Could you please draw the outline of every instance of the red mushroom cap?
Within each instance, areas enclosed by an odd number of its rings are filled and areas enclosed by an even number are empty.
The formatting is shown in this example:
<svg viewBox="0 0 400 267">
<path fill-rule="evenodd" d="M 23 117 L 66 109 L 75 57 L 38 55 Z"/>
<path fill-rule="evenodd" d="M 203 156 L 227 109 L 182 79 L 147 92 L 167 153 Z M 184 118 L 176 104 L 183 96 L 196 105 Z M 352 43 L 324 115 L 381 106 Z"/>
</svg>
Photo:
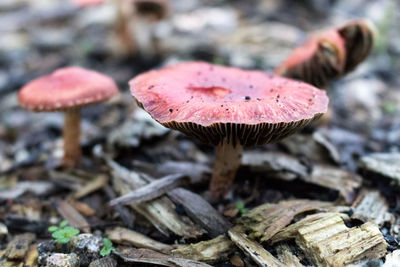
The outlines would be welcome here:
<svg viewBox="0 0 400 267">
<path fill-rule="evenodd" d="M 66 67 L 58 70 L 49 75 L 35 79 L 22 88 L 18 95 L 19 104 L 29 110 L 38 111 L 53 111 L 89 105 L 103 101 L 118 93 L 118 89 L 114 81 L 107 76 L 97 72 L 77 67 Z"/>
<path fill-rule="evenodd" d="M 239 141 L 243 145 L 252 145 L 272 142 L 290 134 L 327 110 L 328 98 L 324 92 L 308 84 L 257 71 L 247 71 L 230 67 L 225 67 L 199 62 L 188 62 L 156 71 L 152 71 L 139 75 L 130 81 L 131 93 L 145 110 L 156 120 L 165 126 L 175 129 L 196 137 L 205 143 L 218 144 L 223 138 L 232 137 L 233 142 Z"/>
<path fill-rule="evenodd" d="M 97 6 L 102 4 L 106 1 L 104 0 L 71 0 L 72 4 L 79 7 L 84 7 Z"/>
<path fill-rule="evenodd" d="M 284 62 L 276 69 L 275 73 L 282 76 L 298 79 L 312 84 L 319 87 L 324 87 L 328 79 L 336 77 L 343 73 L 346 62 L 346 52 L 345 41 L 336 29 L 331 29 L 326 31 L 321 32 L 310 37 L 305 44 L 295 49 L 285 62 Z"/>
</svg>

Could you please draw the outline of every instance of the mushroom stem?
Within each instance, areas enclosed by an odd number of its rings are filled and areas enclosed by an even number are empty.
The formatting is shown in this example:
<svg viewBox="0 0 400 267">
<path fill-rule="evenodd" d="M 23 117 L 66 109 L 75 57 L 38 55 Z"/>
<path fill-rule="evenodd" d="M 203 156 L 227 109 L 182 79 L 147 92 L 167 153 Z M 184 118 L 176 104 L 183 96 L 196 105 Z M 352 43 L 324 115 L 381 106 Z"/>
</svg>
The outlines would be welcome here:
<svg viewBox="0 0 400 267">
<path fill-rule="evenodd" d="M 80 108 L 72 108 L 65 111 L 65 119 L 63 132 L 64 142 L 64 155 L 62 163 L 64 167 L 72 168 L 76 166 L 79 161 L 81 156 L 80 139 L 80 123 L 81 117 Z"/>
<path fill-rule="evenodd" d="M 215 164 L 213 170 L 212 177 L 210 185 L 211 196 L 214 200 L 224 196 L 233 183 L 236 173 L 239 167 L 240 167 L 243 149 L 243 146 L 237 143 L 234 146 L 231 141 L 229 143 L 225 140 L 216 147 L 216 157 Z"/>
</svg>

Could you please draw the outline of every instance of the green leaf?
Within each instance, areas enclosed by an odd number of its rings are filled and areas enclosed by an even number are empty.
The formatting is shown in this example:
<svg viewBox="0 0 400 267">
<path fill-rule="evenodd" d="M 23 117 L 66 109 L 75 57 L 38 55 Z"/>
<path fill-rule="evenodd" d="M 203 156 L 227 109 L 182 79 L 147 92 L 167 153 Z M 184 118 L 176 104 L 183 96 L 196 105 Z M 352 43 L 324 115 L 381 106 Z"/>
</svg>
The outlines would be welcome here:
<svg viewBox="0 0 400 267">
<path fill-rule="evenodd" d="M 52 237 L 55 239 L 65 238 L 66 236 L 64 231 L 62 230 L 58 230 L 52 233 Z"/>
<path fill-rule="evenodd" d="M 50 226 L 49 228 L 48 226 L 48 231 L 51 232 L 57 231 L 59 228 L 56 226 Z"/>
<path fill-rule="evenodd" d="M 70 237 L 75 236 L 79 234 L 80 231 L 77 229 L 71 226 L 66 226 L 68 227 L 63 228 L 63 230 L 69 238 Z"/>
<path fill-rule="evenodd" d="M 68 221 L 64 220 L 59 224 L 60 229 L 61 228 L 63 228 L 67 226 L 68 225 Z"/>
<path fill-rule="evenodd" d="M 100 255 L 103 256 L 109 255 L 114 248 L 112 242 L 107 238 L 103 238 L 103 247 L 100 252 Z"/>
<path fill-rule="evenodd" d="M 236 207 L 242 215 L 248 212 L 248 209 L 247 209 L 242 201 L 237 201 L 235 204 Z"/>
<path fill-rule="evenodd" d="M 69 237 L 66 237 L 62 238 L 56 239 L 57 242 L 63 244 L 68 243 L 70 239 Z"/>
</svg>

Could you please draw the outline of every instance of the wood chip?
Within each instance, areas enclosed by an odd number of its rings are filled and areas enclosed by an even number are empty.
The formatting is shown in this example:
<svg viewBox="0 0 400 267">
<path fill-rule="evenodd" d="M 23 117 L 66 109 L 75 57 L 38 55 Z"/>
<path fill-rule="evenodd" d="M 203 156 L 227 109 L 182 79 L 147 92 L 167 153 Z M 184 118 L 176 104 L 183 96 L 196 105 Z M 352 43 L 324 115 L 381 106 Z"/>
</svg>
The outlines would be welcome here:
<svg viewBox="0 0 400 267">
<path fill-rule="evenodd" d="M 292 156 L 283 153 L 271 152 L 255 152 L 244 152 L 242 159 L 242 166 L 250 167 L 251 171 L 266 173 L 271 176 L 286 180 L 292 180 L 301 177 L 306 177 L 308 174 L 307 167 L 301 163 L 298 159 Z"/>
<path fill-rule="evenodd" d="M 97 177 L 90 181 L 82 187 L 77 190 L 73 195 L 73 196 L 75 199 L 79 199 L 88 195 L 102 188 L 107 184 L 108 178 L 106 175 L 98 175 Z"/>
<path fill-rule="evenodd" d="M 253 172 L 259 172 L 270 177 L 286 180 L 291 180 L 298 179 L 307 183 L 315 184 L 326 188 L 334 190 L 339 192 L 341 196 L 345 199 L 347 203 L 351 203 L 354 201 L 356 194 L 356 189 L 361 186 L 361 177 L 353 173 L 337 168 L 325 165 L 314 165 L 311 171 L 295 157 L 283 153 L 271 152 L 245 152 L 242 161 L 243 166 L 250 167 Z"/>
<path fill-rule="evenodd" d="M 185 258 L 192 259 L 200 261 L 209 262 L 213 262 L 228 259 L 229 254 L 230 254 L 234 251 L 235 247 L 233 243 L 229 238 L 224 235 L 221 235 L 213 239 L 192 244 L 188 245 L 182 245 L 178 248 L 171 251 L 172 255 Z"/>
<path fill-rule="evenodd" d="M 389 178 L 395 185 L 400 185 L 400 153 L 372 153 L 361 158 L 360 165 L 361 168 L 369 172 L 375 173 L 383 176 Z"/>
<path fill-rule="evenodd" d="M 341 219 L 349 220 L 349 219 L 348 215 L 341 213 L 332 212 L 328 212 L 326 213 L 318 213 L 306 216 L 306 217 L 299 221 L 286 227 L 282 230 L 273 236 L 269 241 L 270 244 L 274 244 L 281 241 L 295 238 L 298 232 L 298 229 L 304 225 L 307 225 L 315 222 L 322 219 L 331 220 L 331 217 L 337 218 L 336 219 L 339 224 L 343 220 Z"/>
<path fill-rule="evenodd" d="M 157 179 L 144 186 L 137 189 L 117 198 L 110 201 L 109 205 L 113 206 L 119 204 L 137 204 L 151 200 L 156 198 L 177 187 L 183 184 L 185 179 L 188 179 L 187 176 L 179 174 L 172 174 L 174 175 L 169 175 L 159 179 Z"/>
<path fill-rule="evenodd" d="M 169 192 L 168 195 L 174 202 L 181 204 L 184 208 L 189 217 L 195 222 L 203 227 L 208 232 L 211 237 L 215 237 L 221 234 L 226 233 L 231 226 L 232 226 L 230 222 L 226 219 L 217 211 L 205 200 L 199 195 L 185 189 L 181 188 L 177 188 Z"/>
<path fill-rule="evenodd" d="M 25 258 L 24 265 L 24 267 L 36 267 L 37 265 L 38 254 L 37 245 L 35 244 L 33 245 L 31 245 Z"/>
<path fill-rule="evenodd" d="M 90 225 L 82 215 L 67 202 L 62 200 L 56 199 L 55 198 L 54 203 L 55 205 L 57 210 L 65 220 L 67 220 L 69 224 L 70 225 L 86 233 L 90 233 Z"/>
<path fill-rule="evenodd" d="M 389 213 L 389 206 L 385 198 L 381 195 L 379 191 L 369 191 L 363 190 L 359 195 L 355 202 L 353 204 L 353 213 L 352 218 L 356 218 L 365 222 L 368 221 L 372 221 L 381 226 L 386 222 L 394 223 L 394 218 L 393 214 Z"/>
<path fill-rule="evenodd" d="M 101 258 L 94 261 L 90 263 L 88 267 L 116 267 L 117 265 L 117 261 L 111 257 L 107 256 L 108 257 Z"/>
<path fill-rule="evenodd" d="M 202 235 L 206 232 L 197 226 L 186 217 L 178 215 L 175 209 L 175 205 L 167 196 L 163 196 L 148 202 L 136 205 L 130 205 L 131 208 L 142 215 L 148 220 L 162 233 L 168 236 L 171 232 L 179 236 L 182 236 L 188 238 L 194 238 Z M 122 195 L 147 184 L 147 181 L 134 172 L 132 172 L 109 159 L 105 159 L 112 170 L 113 180 L 113 185 L 116 191 Z"/>
<path fill-rule="evenodd" d="M 247 238 L 246 233 L 241 232 L 236 226 L 228 231 L 229 236 L 234 243 L 255 262 L 258 266 L 267 267 L 284 267 L 284 265 L 269 252 L 263 248 L 260 244 Z"/>
<path fill-rule="evenodd" d="M 239 219 L 238 223 L 243 226 L 251 239 L 259 238 L 263 242 L 268 240 L 292 221 L 293 218 L 298 214 L 308 211 L 318 210 L 319 208 L 323 208 L 331 206 L 331 203 L 319 201 L 301 200 L 290 200 L 288 201 L 282 201 L 277 204 L 269 204 L 269 203 L 261 205 L 251 210 Z"/>
<path fill-rule="evenodd" d="M 193 184 L 205 183 L 209 180 L 211 172 L 211 168 L 207 165 L 199 163 L 188 162 L 184 162 L 168 161 L 161 163 L 157 164 L 153 164 L 146 162 L 134 160 L 132 163 L 135 168 L 150 174 L 154 176 L 163 176 L 178 173 L 189 176 L 190 178 L 190 183 Z"/>
<path fill-rule="evenodd" d="M 170 257 L 170 256 L 148 249 L 142 249 L 126 248 L 119 251 L 112 252 L 126 262 L 133 263 L 142 263 L 153 264 L 171 267 L 211 267 L 210 265 L 198 261 L 186 259 Z"/>
<path fill-rule="evenodd" d="M 48 195 L 55 187 L 53 183 L 44 181 L 37 181 L 33 182 L 27 181 L 22 181 L 24 182 L 19 182 L 13 186 L 13 187 L 6 190 L 0 190 L 0 199 L 15 199 L 21 196 L 26 193 L 31 193 L 37 196 L 41 196 Z"/>
<path fill-rule="evenodd" d="M 108 229 L 106 232 L 107 237 L 112 241 L 116 243 L 129 243 L 139 248 L 146 248 L 154 250 L 160 252 L 166 253 L 171 251 L 173 247 L 169 245 L 156 241 L 142 234 L 132 230 L 125 228 L 119 227 L 115 227 L 117 228 Z"/>
<path fill-rule="evenodd" d="M 34 234 L 30 233 L 26 233 L 24 234 L 16 235 L 8 244 L 4 255 L 10 260 L 23 260 L 28 251 L 31 244 L 35 239 L 36 237 Z"/>
<path fill-rule="evenodd" d="M 361 186 L 362 178 L 355 174 L 341 169 L 325 165 L 314 165 L 311 173 L 309 176 L 302 178 L 302 180 L 310 183 L 320 185 L 320 186 L 338 191 L 347 203 L 351 203 L 355 200 L 356 194 L 356 190 Z"/>
<path fill-rule="evenodd" d="M 338 214 L 332 214 L 326 213 L 320 219 L 314 220 L 305 219 L 297 223 L 294 237 L 297 244 L 309 259 L 318 266 L 344 266 L 361 260 L 379 258 L 383 257 L 386 253 L 387 245 L 382 234 L 374 223 L 368 222 L 358 227 L 348 228 L 344 223 L 342 216 Z"/>
</svg>

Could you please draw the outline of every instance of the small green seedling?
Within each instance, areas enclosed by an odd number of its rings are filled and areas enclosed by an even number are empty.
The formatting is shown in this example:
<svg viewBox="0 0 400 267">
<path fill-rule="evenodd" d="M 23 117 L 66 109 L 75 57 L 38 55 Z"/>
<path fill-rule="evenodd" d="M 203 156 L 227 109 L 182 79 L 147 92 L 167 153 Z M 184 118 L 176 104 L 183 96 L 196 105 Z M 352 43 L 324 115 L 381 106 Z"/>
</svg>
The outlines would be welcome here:
<svg viewBox="0 0 400 267">
<path fill-rule="evenodd" d="M 107 238 L 103 238 L 103 246 L 100 252 L 100 255 L 103 256 L 109 255 L 111 252 L 112 251 L 116 249 L 113 246 L 112 242 Z"/>
<path fill-rule="evenodd" d="M 242 215 L 246 214 L 248 211 L 248 209 L 247 209 L 242 201 L 237 201 L 235 204 L 236 208 L 238 209 L 241 214 Z"/>
<path fill-rule="evenodd" d="M 68 222 L 64 220 L 58 225 L 60 226 L 50 226 L 48 229 L 49 232 L 52 232 L 52 236 L 58 243 L 63 244 L 68 243 L 71 237 L 78 235 L 80 232 L 79 230 L 71 226 L 68 226 Z"/>
</svg>

